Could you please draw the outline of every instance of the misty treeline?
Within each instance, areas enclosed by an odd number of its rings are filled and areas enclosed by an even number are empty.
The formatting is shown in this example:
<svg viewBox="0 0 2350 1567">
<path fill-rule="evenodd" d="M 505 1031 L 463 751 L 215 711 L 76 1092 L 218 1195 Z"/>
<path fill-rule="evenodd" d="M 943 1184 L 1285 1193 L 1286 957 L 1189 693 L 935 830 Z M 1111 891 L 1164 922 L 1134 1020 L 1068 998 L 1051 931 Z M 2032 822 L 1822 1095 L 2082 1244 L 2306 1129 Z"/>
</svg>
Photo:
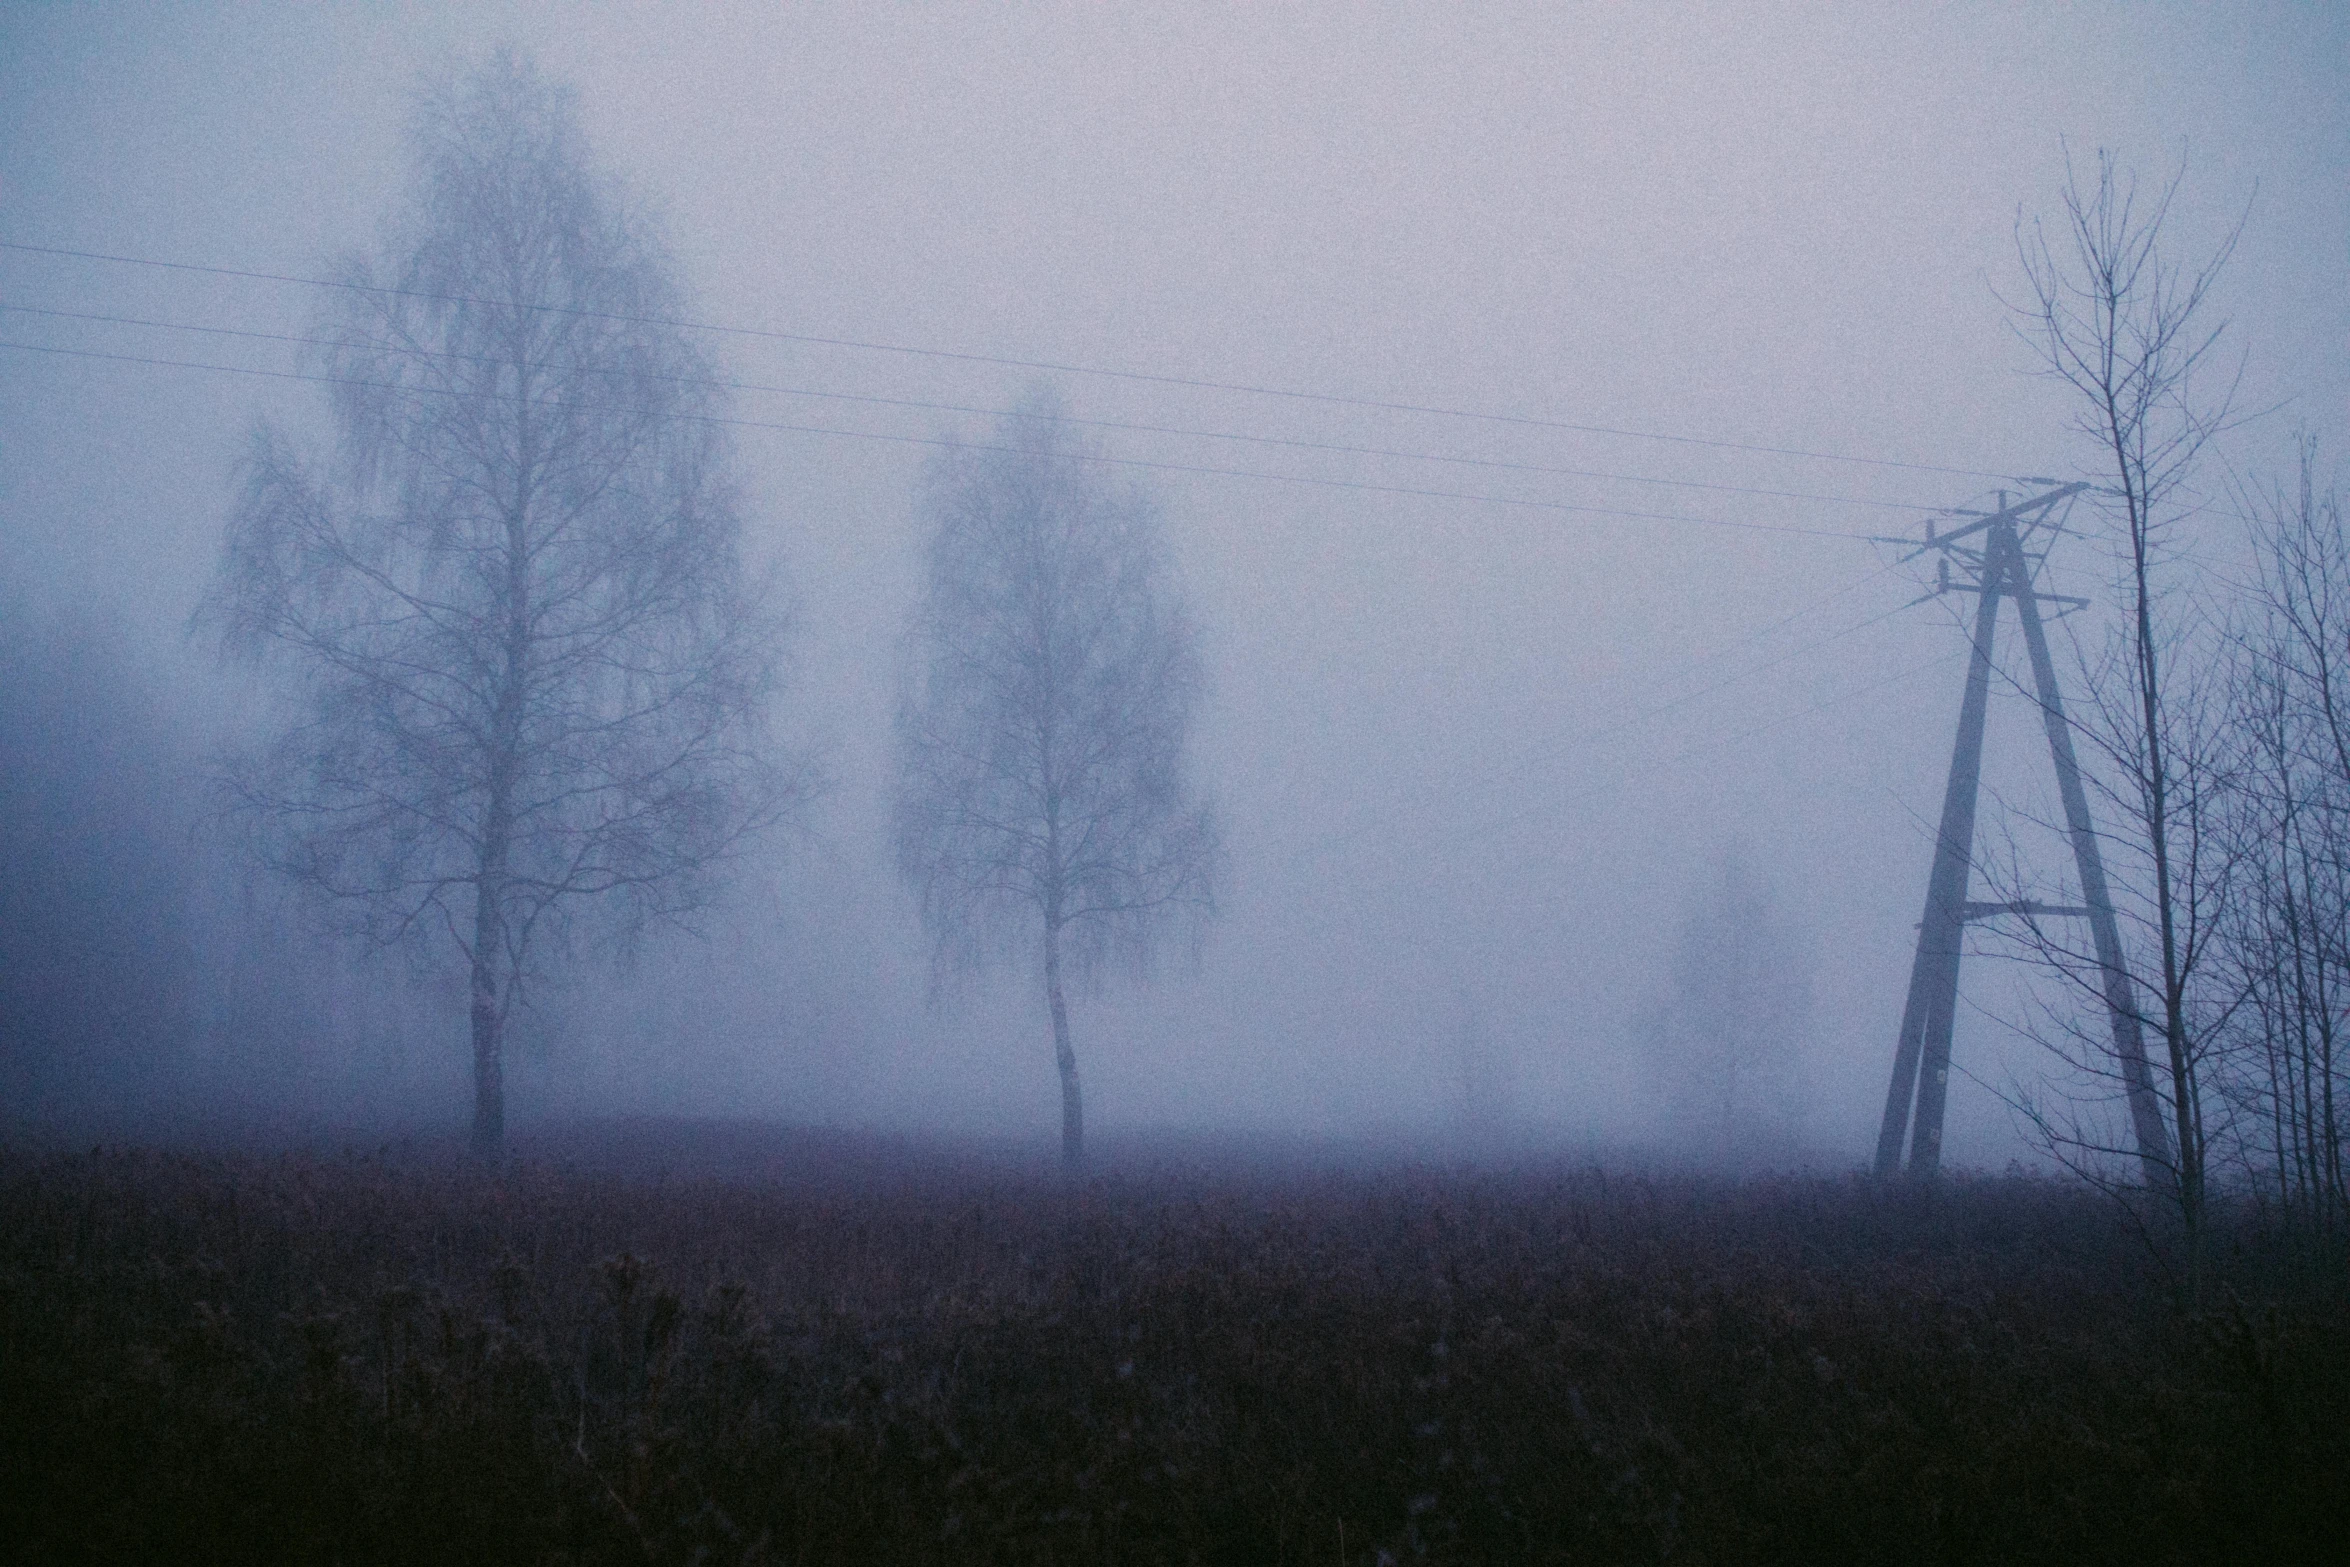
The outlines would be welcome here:
<svg viewBox="0 0 2350 1567">
<path fill-rule="evenodd" d="M 210 931 L 316 930 L 226 962 L 259 972 L 281 1034 L 318 1028 L 301 988 L 357 953 L 399 954 L 416 974 L 458 979 L 469 1029 L 475 1150 L 494 1156 L 505 1142 L 510 1035 L 542 994 L 563 990 L 588 952 L 628 953 L 649 928 L 718 919 L 741 864 L 823 786 L 818 766 L 778 729 L 792 630 L 780 581 L 751 563 L 719 368 L 691 337 L 675 267 L 641 205 L 589 156 L 566 89 L 504 51 L 476 69 L 429 82 L 416 103 L 410 187 L 373 252 L 340 263 L 312 328 L 309 376 L 328 385 L 329 443 L 263 422 L 249 436 L 217 572 L 193 628 L 253 675 L 269 712 L 216 761 L 209 800 L 189 788 L 193 746 L 147 713 L 135 672 L 106 662 L 27 656 L 11 685 L 12 835 L 24 839 L 11 889 L 11 1107 L 121 1111 L 125 1083 L 169 1101 L 152 1058 L 196 1032 L 185 1014 L 224 960 Z M 1042 388 L 975 449 L 951 449 L 933 466 L 918 508 L 934 534 L 928 583 L 908 622 L 896 808 L 898 857 L 946 974 L 1006 955 L 1036 962 L 1062 1084 L 1066 1157 L 1083 1154 L 1078 1070 L 1064 984 L 1149 965 L 1162 940 L 1211 913 L 1217 831 L 1188 777 L 1187 742 L 1202 670 L 1149 495 L 1107 479 Z M 190 886 L 176 840 L 204 842 L 205 875 L 243 877 L 236 896 Z M 236 1053 L 266 1030 L 242 1017 L 204 1035 Z"/>
<path fill-rule="evenodd" d="M 139 657 L 128 629 L 86 611 L 36 604 L 13 592 L 0 615 L 0 851 L 0 1103 L 11 1121 L 124 1124 L 181 1117 L 193 1106 L 241 1105 L 255 1119 L 288 1109 L 294 1099 L 350 1090 L 354 1114 L 379 1104 L 406 1066 L 416 998 L 405 984 L 378 985 L 362 959 L 300 917 L 289 891 L 215 833 L 203 748 Z M 355 1082 L 347 1068 L 359 1056 L 372 1064 Z"/>
</svg>

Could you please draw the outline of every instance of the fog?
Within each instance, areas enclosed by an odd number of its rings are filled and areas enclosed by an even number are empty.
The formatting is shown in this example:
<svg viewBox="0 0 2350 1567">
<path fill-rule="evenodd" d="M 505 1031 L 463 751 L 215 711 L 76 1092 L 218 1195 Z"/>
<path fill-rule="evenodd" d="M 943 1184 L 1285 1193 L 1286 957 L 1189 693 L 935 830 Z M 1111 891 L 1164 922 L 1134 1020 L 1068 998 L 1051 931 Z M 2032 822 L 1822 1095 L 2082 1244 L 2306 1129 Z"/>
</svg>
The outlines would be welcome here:
<svg viewBox="0 0 2350 1567">
<path fill-rule="evenodd" d="M 557 966 L 517 1020 L 509 1075 L 517 1126 L 609 1114 L 717 1115 L 1047 1140 L 1057 1123 L 1050 1033 L 1029 971 L 940 985 L 888 846 L 898 639 L 919 584 L 922 463 L 1046 379 L 1159 499 L 1210 677 L 1191 759 L 1224 824 L 1221 908 L 1198 959 L 1078 996 L 1073 1019 L 1091 1119 L 1108 1137 L 1193 1129 L 1438 1148 L 1526 1143 L 1614 1155 L 1679 1146 L 1647 1035 L 1730 864 L 1768 891 L 1773 962 L 1805 969 L 1773 1156 L 1852 1165 L 1874 1146 L 1965 666 L 1958 604 L 1882 543 L 2034 476 L 2094 476 L 2066 403 L 2009 325 L 2019 213 L 2055 212 L 2066 164 L 2110 147 L 2150 181 L 2187 167 L 2168 237 L 2196 257 L 2244 224 L 2220 291 L 2247 412 L 2202 476 L 2197 559 L 2231 569 L 2230 475 L 2283 475 L 2295 430 L 2350 435 L 2350 20 L 2319 6 L 1787 7 L 1729 22 L 1720 7 L 1085 6 L 9 8 L 0 31 L 0 539 L 7 1114 L 12 1123 L 458 1127 L 469 1099 L 462 973 L 335 938 L 219 830 L 212 758 L 254 735 L 265 707 L 189 619 L 215 568 L 245 434 L 258 418 L 328 441 L 324 389 L 294 377 L 320 274 L 374 238 L 403 195 L 413 85 L 511 43 L 574 88 L 593 156 L 659 211 L 695 321 L 736 392 L 734 441 L 753 554 L 781 565 L 797 609 L 778 731 L 830 781 L 692 924 Z M 2032 1154 L 1995 1089 L 2050 1067 L 2010 1026 L 2032 1006 L 2030 975 L 1970 960 L 1947 1157 L 1991 1167 Z M 2064 874 L 2036 712 L 2011 693 L 1993 700 L 1985 799 L 2024 858 Z M 2113 605 L 2095 540 L 2065 541 L 2047 586 Z"/>
</svg>

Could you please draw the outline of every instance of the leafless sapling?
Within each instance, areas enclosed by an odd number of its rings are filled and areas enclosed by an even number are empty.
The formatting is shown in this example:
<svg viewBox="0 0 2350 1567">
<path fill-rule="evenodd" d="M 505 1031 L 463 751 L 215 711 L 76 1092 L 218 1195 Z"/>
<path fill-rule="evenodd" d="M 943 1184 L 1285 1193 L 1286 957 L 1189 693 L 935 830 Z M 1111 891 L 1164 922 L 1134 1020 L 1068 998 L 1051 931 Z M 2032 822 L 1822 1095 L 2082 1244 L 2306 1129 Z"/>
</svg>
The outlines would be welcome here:
<svg viewBox="0 0 2350 1567">
<path fill-rule="evenodd" d="M 2119 569 L 2120 625 L 2075 724 L 2105 761 L 2110 796 L 2124 813 L 2123 837 L 2139 868 L 2134 896 L 2151 948 L 2143 981 L 2156 1003 L 2176 1170 L 2172 1189 L 2193 1257 L 2199 1257 L 2206 1201 L 2208 1141 L 2192 983 L 2209 946 L 2223 873 L 2209 827 L 2220 796 L 2204 702 L 2191 688 L 2206 669 L 2165 571 L 2176 564 L 2199 459 L 2232 418 L 2235 385 L 2216 358 L 2226 324 L 2214 317 L 2214 289 L 2241 225 L 2198 266 L 2183 266 L 2166 248 L 2166 232 L 2184 168 L 2149 194 L 2103 149 L 2091 181 L 2068 160 L 2060 221 L 2018 223 L 2017 238 L 2025 290 L 2010 306 L 2015 325 L 2046 373 L 2069 390 L 2075 431 L 2093 451 Z"/>
<path fill-rule="evenodd" d="M 2345 1038 L 2345 1003 L 2350 1000 L 2350 548 L 2337 493 L 2317 483 L 2315 445 L 2303 439 L 2297 486 L 2243 487 L 2242 508 L 2252 519 L 2257 572 L 2237 637 L 2232 712 L 2242 751 L 2241 777 L 2230 814 L 2231 835 L 2243 869 L 2225 933 L 2231 976 L 2247 998 L 2234 1047 L 2226 1053 L 2226 1087 L 2242 1114 L 2237 1150 L 2249 1173 L 2323 1244 L 2350 1230 L 2350 1173 L 2345 1160 L 2345 1120 L 2350 1118 L 2350 1038 Z"/>
</svg>

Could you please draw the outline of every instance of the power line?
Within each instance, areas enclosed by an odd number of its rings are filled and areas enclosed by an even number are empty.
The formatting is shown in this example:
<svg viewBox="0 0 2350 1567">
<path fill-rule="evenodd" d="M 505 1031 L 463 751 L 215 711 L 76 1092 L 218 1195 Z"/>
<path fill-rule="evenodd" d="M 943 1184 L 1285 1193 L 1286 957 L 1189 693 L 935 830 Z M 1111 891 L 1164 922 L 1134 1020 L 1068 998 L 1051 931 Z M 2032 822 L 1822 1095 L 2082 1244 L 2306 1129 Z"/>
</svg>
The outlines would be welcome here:
<svg viewBox="0 0 2350 1567">
<path fill-rule="evenodd" d="M 1907 602 L 1746 667 L 1705 686 L 1639 709 L 1613 723 L 1552 741 L 1512 760 L 1509 771 L 1519 774 L 1576 746 L 1593 746 L 1607 742 L 1699 700 L 1880 623 L 1913 605 Z M 1728 652 L 1764 636 L 1815 608 L 1862 586 L 1897 568 L 1889 563 L 1822 597 L 1792 614 L 1749 633 L 1730 645 Z M 1292 855 L 1292 863 L 1309 855 L 1324 853 L 1373 831 L 1393 816 L 1392 809 L 1363 823 L 1323 835 Z M 1684 674 L 1697 674 L 1723 661 L 1723 654 L 1691 666 Z"/>
<path fill-rule="evenodd" d="M 1881 623 L 1911 606 L 1902 604 L 1741 670 L 1712 684 L 1684 694 L 1586 737 L 1587 741 L 1605 740 L 1781 665 Z"/>
<path fill-rule="evenodd" d="M 1945 652 L 1885 677 L 1825 698 L 1806 707 L 1735 732 L 1699 742 L 1658 761 L 1657 769 L 1668 769 L 1715 750 L 1765 735 L 1879 690 L 1905 682 L 1956 661 Z M 1478 836 L 1489 835 L 1590 797 L 1599 786 L 1591 785 L 1473 824 Z M 1386 825 L 1386 817 L 1371 824 L 1318 838 L 1287 856 L 1292 867 L 1356 839 L 1375 826 Z"/>
<path fill-rule="evenodd" d="M 1246 479 L 1418 498 L 1461 501 L 1531 510 L 1610 517 L 1869 543 L 1872 536 L 1844 531 L 1455 491 L 1096 454 L 1069 453 L 1075 460 L 1127 468 Z M 467 395 L 450 389 L 417 387 L 306 372 L 262 369 L 0 340 L 0 348 L 113 362 L 323 384 L 347 385 L 412 394 Z M 725 426 L 968 451 L 1016 453 L 1018 449 L 978 442 L 853 430 L 699 413 L 663 413 L 656 416 Z M 655 411 L 545 399 L 536 406 L 587 412 L 651 412 Z"/>
<path fill-rule="evenodd" d="M 1572 422 L 1268 386 L 783 331 L 771 329 L 544 304 L 503 301 L 433 291 L 3 241 L 0 249 L 65 258 L 309 287 L 381 294 L 500 309 L 527 309 L 630 324 L 653 325 L 761 339 L 1155 384 L 1545 429 L 1954 476 L 1997 479 L 2010 477 L 1998 472 Z"/>
<path fill-rule="evenodd" d="M 1878 680 L 1832 695 L 1808 706 L 1739 731 L 1700 742 L 1668 756 L 1656 765 L 1660 768 L 1671 768 L 1703 754 L 1768 734 L 1861 697 L 1910 680 L 1937 668 L 1945 668 L 1956 659 L 1944 652 Z M 1558 800 L 1523 809 L 1486 823 L 1483 830 L 1492 831 L 1507 827 L 1561 804 L 1588 796 L 1594 790 L 1587 788 Z"/>
<path fill-rule="evenodd" d="M 1951 654 L 1936 655 L 1879 680 L 1835 694 L 1796 711 L 1739 731 L 1689 747 L 1668 758 L 1660 765 L 1671 766 L 1717 749 L 1779 730 L 1801 719 L 1819 714 L 1859 697 L 1908 681 L 1932 670 L 1946 668 L 1957 660 Z"/>
<path fill-rule="evenodd" d="M 719 377 L 656 375 L 651 378 L 689 385 L 926 411 L 1037 420 L 1129 433 L 1168 435 L 1328 453 L 1433 462 L 1495 470 L 1583 478 L 1771 498 L 1863 506 L 1939 515 L 1950 508 L 1909 502 L 1640 475 L 1369 446 L 1051 414 L 748 382 Z M 0 302 L 0 310 L 71 320 L 141 327 L 335 349 L 352 345 L 329 338 Z M 493 362 L 493 356 L 415 347 L 396 347 L 384 351 L 410 356 Z M 547 364 L 532 367 L 611 374 L 593 367 Z"/>
<path fill-rule="evenodd" d="M 1876 569 L 1825 593 L 1808 600 L 1779 618 L 1747 632 L 1725 647 L 1723 653 L 1740 648 L 1811 614 L 1818 609 L 1898 569 L 1902 563 L 1894 561 L 1880 564 Z M 1692 670 L 1701 669 L 1718 659 L 1714 659 L 1692 666 Z"/>
<path fill-rule="evenodd" d="M 1708 686 L 1672 698 L 1653 707 L 1635 711 L 1622 720 L 1580 738 L 1588 742 L 1607 739 L 1704 696 L 1718 692 L 1806 652 L 1812 651 L 1879 623 L 1911 605 L 1906 603 L 1755 665 L 1751 665 Z M 1888 562 L 1826 593 L 1814 597 L 1779 618 L 1748 631 L 1711 655 L 1686 666 L 1676 678 L 1698 675 L 1725 662 L 1731 654 L 1900 568 L 1900 562 Z M 1527 754 L 1518 765 L 1538 762 L 1564 749 L 1565 743 L 1557 743 Z"/>
<path fill-rule="evenodd" d="M 1244 384 L 565 307 L 487 300 L 466 296 L 0 241 L 0 248 L 160 269 L 502 308 L 516 308 L 765 339 L 1275 397 L 1329 404 L 1905 470 L 1997 479 L 1993 472 Z M 1124 432 L 1239 441 L 1264 446 L 1698 489 L 1729 493 L 1925 512 L 1945 510 L 1923 505 L 1334 443 L 1066 416 L 1038 416 L 962 405 L 707 378 L 671 376 L 660 379 L 768 394 L 995 417 L 1049 417 L 1065 423 Z M 1178 463 L 1082 454 L 1082 460 L 1133 468 L 1274 481 L 1378 493 L 1839 539 L 1865 538 L 1846 532 Z M 1906 605 L 1881 613 L 1576 739 L 1600 743 L 1888 618 Z M 149 366 L 379 388 L 396 392 L 443 391 L 351 378 L 0 341 L 2 348 Z M 734 427 L 977 451 L 1012 450 L 987 444 L 704 414 L 665 415 Z M 328 347 L 340 344 L 312 337 L 27 306 L 0 306 L 46 316 Z M 1758 735 L 1933 667 L 1930 663 L 1682 753 L 1673 762 Z M 1485 824 L 1490 829 L 1509 825 L 1550 806 L 1546 803 Z M 1323 852 L 1368 830 L 1368 826 L 1327 839 L 1307 852 Z M 1800 610 L 1740 640 L 1751 641 L 1802 615 Z M 412 348 L 394 351 L 452 358 L 482 357 Z M 541 406 L 625 412 L 548 399 Z M 1522 765 L 1564 750 L 1568 740 L 1521 760 Z"/>
</svg>

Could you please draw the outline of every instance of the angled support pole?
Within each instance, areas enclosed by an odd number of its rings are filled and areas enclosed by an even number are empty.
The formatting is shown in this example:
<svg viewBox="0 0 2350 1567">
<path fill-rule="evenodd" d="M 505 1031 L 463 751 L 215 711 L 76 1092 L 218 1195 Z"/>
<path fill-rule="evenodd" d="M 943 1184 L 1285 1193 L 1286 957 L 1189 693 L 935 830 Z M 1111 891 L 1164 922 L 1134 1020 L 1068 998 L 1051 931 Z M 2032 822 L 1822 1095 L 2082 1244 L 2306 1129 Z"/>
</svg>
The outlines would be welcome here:
<svg viewBox="0 0 2350 1567">
<path fill-rule="evenodd" d="M 1922 1158 L 1927 1174 L 1937 1165 L 1965 917 L 1992 652 L 2000 594 L 1995 577 L 1987 571 L 1979 602 L 1968 674 L 1947 781 L 1935 852 L 1876 1154 L 1877 1175 L 1889 1178 L 1899 1167 L 1914 1096 L 1918 1113 L 1913 1173 Z"/>
<path fill-rule="evenodd" d="M 1876 1171 L 1888 1178 L 1900 1168 L 1905 1134 L 1910 1142 L 1909 1173 L 1926 1180 L 1938 1173 L 1964 926 L 1971 920 L 2006 913 L 2083 916 L 2089 919 L 2112 1036 L 2145 1179 L 2158 1189 L 2175 1180 L 2175 1161 L 2147 1060 L 2135 989 L 2124 962 L 2118 925 L 2047 641 L 2029 561 L 2023 551 L 2016 521 L 2039 516 L 2087 486 L 2074 484 L 2001 509 L 1937 540 L 1929 531 L 1927 547 L 1942 550 L 1941 583 L 1980 594 L 1969 672 L 1945 794 L 1941 824 L 1877 1150 Z M 2005 595 L 2016 599 L 2083 896 L 2082 906 L 1970 903 L 1967 898 L 1997 602 Z M 1955 553 L 1977 564 L 1975 583 L 1950 583 L 1947 564 Z M 1955 540 L 1979 537 L 1979 549 L 1954 550 Z"/>
<path fill-rule="evenodd" d="M 2109 1017 L 2114 1056 L 2121 1070 L 2143 1177 L 2150 1188 L 2160 1192 L 2175 1183 L 2177 1166 L 2149 1066 L 2134 983 L 2126 967 L 2099 843 L 2089 812 L 2065 711 L 2036 598 L 2013 529 L 1994 536 L 1993 549 L 2006 554 L 2049 746 L 2057 777 Z"/>
</svg>

